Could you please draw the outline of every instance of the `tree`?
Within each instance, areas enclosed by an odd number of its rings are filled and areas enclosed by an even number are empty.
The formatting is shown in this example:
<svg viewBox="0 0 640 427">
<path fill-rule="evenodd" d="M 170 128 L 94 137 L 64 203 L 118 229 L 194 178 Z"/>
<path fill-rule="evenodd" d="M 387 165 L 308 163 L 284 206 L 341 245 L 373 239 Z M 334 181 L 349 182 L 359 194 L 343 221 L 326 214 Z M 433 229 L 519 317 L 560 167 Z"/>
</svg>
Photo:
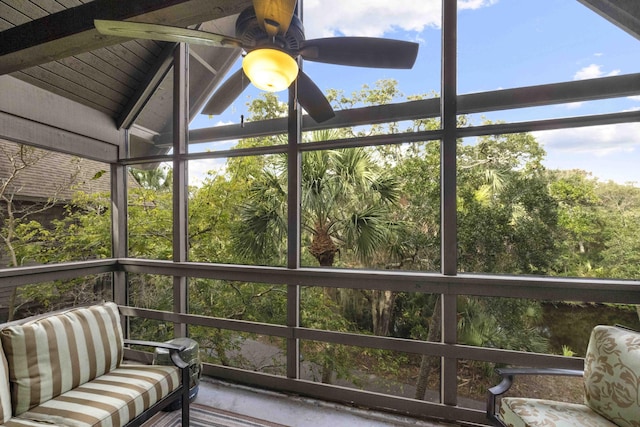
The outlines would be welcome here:
<svg viewBox="0 0 640 427">
<path fill-rule="evenodd" d="M 522 274 L 549 274 L 557 256 L 557 248 L 553 239 L 558 229 L 557 201 L 549 193 L 549 181 L 542 163 L 545 153 L 532 135 L 527 133 L 480 137 L 476 145 L 459 145 L 460 155 L 458 181 L 458 230 L 459 264 L 462 271 Z"/>
<path fill-rule="evenodd" d="M 391 239 L 394 228 L 392 220 L 392 208 L 399 200 L 399 181 L 376 166 L 368 150 L 361 148 L 315 151 L 304 153 L 302 161 L 302 220 L 301 227 L 306 250 L 322 268 L 333 266 L 339 253 L 348 262 L 359 262 L 365 265 L 370 264 Z M 236 231 L 236 248 L 246 256 L 264 261 L 268 259 L 282 259 L 286 254 L 284 243 L 287 229 L 286 216 L 286 166 L 282 157 L 276 163 L 268 167 L 252 184 L 248 201 L 240 206 L 241 220 Z M 371 307 L 374 333 L 388 334 L 393 304 L 393 293 L 374 291 L 366 295 Z M 336 139 L 336 132 L 321 131 L 312 133 L 312 141 Z M 334 301 L 338 302 L 338 294 L 335 288 L 327 288 L 327 296 Z"/>
<path fill-rule="evenodd" d="M 41 262 L 55 262 L 55 259 L 48 259 L 42 255 L 45 251 L 41 243 L 43 238 L 48 238 L 52 224 L 50 212 L 58 212 L 70 192 L 79 182 L 81 167 L 80 159 L 69 156 L 64 159 L 69 167 L 66 174 L 53 181 L 53 188 L 49 185 L 49 194 L 31 194 L 30 177 L 38 174 L 40 165 L 44 166 L 52 162 L 52 152 L 20 144 L 5 142 L 0 145 L 0 164 L 2 164 L 2 175 L 0 179 L 0 216 L 1 220 L 0 236 L 5 250 L 0 252 L 3 260 L 11 267 L 17 267 L 28 263 Z M 9 302 L 8 320 L 12 320 L 15 314 L 24 306 L 35 301 L 46 302 L 55 299 L 56 295 L 64 295 L 70 289 L 76 290 L 73 284 L 79 281 L 65 283 L 42 284 L 13 289 Z M 87 301 L 78 295 L 94 292 L 93 286 L 79 286 L 75 297 Z M 59 285 L 66 290 L 58 289 Z M 48 308 L 45 303 L 44 309 Z"/>
<path fill-rule="evenodd" d="M 334 267 L 339 253 L 342 263 L 366 265 L 374 261 L 375 257 L 386 245 L 393 230 L 392 209 L 399 200 L 399 182 L 375 163 L 372 156 L 374 151 L 362 148 L 312 151 L 302 154 L 302 210 L 301 227 L 304 246 L 303 259 L 310 257 L 322 267 Z M 234 246 L 237 252 L 254 262 L 283 264 L 286 254 L 287 215 L 286 210 L 287 187 L 286 156 L 277 156 L 252 162 L 253 166 L 259 164 L 263 170 L 245 167 L 252 174 L 246 202 L 240 204 L 240 219 L 234 232 Z M 371 309 L 374 331 L 387 335 L 393 306 L 393 294 L 381 292 L 359 293 L 338 292 L 335 288 L 325 288 L 325 307 L 337 308 L 336 304 L 349 293 L 349 299 L 360 298 L 362 294 L 368 299 Z M 345 131 L 315 131 L 306 136 L 309 143 L 340 138 L 349 133 Z M 324 366 L 323 380 L 329 380 L 329 373 L 339 368 L 327 362 L 336 358 L 331 356 L 319 362 Z M 336 351 L 335 346 L 326 346 L 324 356 Z M 325 316 L 325 322 L 331 323 L 332 316 Z M 344 328 L 346 323 L 334 327 Z"/>
<path fill-rule="evenodd" d="M 550 171 L 550 177 L 551 183 L 549 188 L 551 194 L 558 203 L 558 221 L 560 228 L 555 238 L 558 245 L 562 245 L 561 255 L 555 268 L 558 274 L 565 275 L 582 276 L 590 274 L 594 271 L 592 267 L 600 263 L 599 254 L 603 248 L 604 238 L 604 218 L 598 211 L 601 201 L 597 193 L 598 184 L 596 179 L 592 178 L 588 172 L 579 170 L 571 170 L 569 171 Z"/>
<path fill-rule="evenodd" d="M 129 170 L 136 180 L 143 188 L 152 189 L 158 191 L 167 191 L 171 190 L 173 170 L 166 165 L 159 165 L 146 169 L 141 169 L 133 168 Z"/>
<path fill-rule="evenodd" d="M 336 254 L 350 251 L 362 262 L 369 260 L 384 241 L 389 228 L 390 207 L 398 201 L 399 187 L 397 179 L 378 169 L 367 150 L 360 148 L 352 149 L 315 151 L 304 154 L 302 162 L 302 228 L 307 242 L 306 248 L 320 266 L 334 266 Z M 258 176 L 252 184 L 247 202 L 241 205 L 241 220 L 236 236 L 236 248 L 246 256 L 253 258 L 284 257 L 284 237 L 286 233 L 286 166 L 284 157 L 279 157 Z M 336 134 L 326 131 L 313 132 L 312 141 L 334 139 Z"/>
<path fill-rule="evenodd" d="M 240 204 L 248 185 L 244 180 L 236 179 L 230 179 L 228 175 L 211 171 L 201 185 L 190 190 L 188 218 L 189 233 L 188 237 L 189 247 L 189 260 L 197 262 L 239 262 L 240 258 L 234 251 L 232 246 L 233 226 L 238 220 L 238 211 L 231 208 Z"/>
<path fill-rule="evenodd" d="M 640 268 L 638 262 L 640 258 L 640 203 L 640 189 L 632 185 L 623 185 L 612 182 L 598 183 L 596 191 L 599 202 L 598 213 L 603 229 L 602 234 L 604 235 L 602 248 L 599 252 L 600 258 L 598 260 L 601 267 L 598 271 L 600 276 L 605 277 L 632 279 L 640 279 Z"/>
<path fill-rule="evenodd" d="M 557 225 L 556 203 L 547 190 L 548 181 L 541 163 L 545 153 L 532 136 L 527 134 L 480 137 L 476 144 L 458 143 L 458 185 L 457 196 L 459 267 L 463 272 L 548 273 L 551 269 L 556 251 L 553 239 Z M 406 259 L 406 265 L 414 268 L 426 267 L 435 271 L 439 265 L 439 210 L 440 206 L 439 147 L 436 143 L 427 143 L 409 151 L 396 170 L 408 185 L 404 188 L 403 199 L 407 201 L 405 223 L 411 224 L 411 238 L 406 240 L 409 247 L 415 246 L 414 256 Z M 498 302 L 462 296 L 459 301 L 459 339 L 461 343 L 492 346 L 501 345 L 516 345 L 521 348 L 539 349 L 540 337 L 530 326 L 519 331 L 505 328 L 505 325 L 522 325 L 522 320 L 527 320 L 528 326 L 536 322 L 525 315 L 532 312 L 539 319 L 539 306 L 529 301 L 522 301 L 497 314 L 488 309 Z M 440 333 L 439 298 L 430 300 L 434 307 L 426 310 L 422 322 L 414 323 L 410 333 L 412 338 L 437 340 Z M 425 356 L 421 360 L 415 398 L 424 399 L 429 373 L 435 368 L 433 359 Z M 425 297 L 414 295 L 402 300 L 403 306 L 413 307 L 412 299 L 418 300 Z M 512 341 L 507 340 L 502 331 L 512 332 Z"/>
<path fill-rule="evenodd" d="M 31 197 L 29 201 L 22 200 L 21 193 L 23 189 L 22 176 L 31 173 L 41 164 L 45 163 L 50 155 L 47 151 L 20 144 L 13 144 L 5 143 L 0 146 L 0 154 L 2 158 L 2 163 L 8 165 L 0 181 L 0 216 L 2 220 L 2 232 L 0 233 L 9 265 L 14 267 L 22 265 L 32 255 L 28 246 L 29 238 L 33 237 L 31 228 L 39 226 L 45 212 L 55 207 L 59 202 L 61 193 L 74 185 L 77 181 L 79 169 L 77 161 L 70 163 L 75 165 L 74 169 L 69 171 L 69 175 L 58 182 L 52 194 L 44 195 L 38 201 Z M 22 246 L 17 248 L 16 243 Z M 21 233 L 18 228 L 23 228 Z"/>
</svg>

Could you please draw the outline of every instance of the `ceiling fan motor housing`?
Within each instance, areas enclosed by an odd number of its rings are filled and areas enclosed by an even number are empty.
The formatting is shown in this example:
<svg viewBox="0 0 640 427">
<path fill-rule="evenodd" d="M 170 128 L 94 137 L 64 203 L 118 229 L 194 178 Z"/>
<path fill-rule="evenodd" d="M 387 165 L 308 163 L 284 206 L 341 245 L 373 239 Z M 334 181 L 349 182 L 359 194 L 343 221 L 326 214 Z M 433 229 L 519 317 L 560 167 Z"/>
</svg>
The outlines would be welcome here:
<svg viewBox="0 0 640 427">
<path fill-rule="evenodd" d="M 246 46 L 262 47 L 268 45 L 278 47 L 290 53 L 299 51 L 301 47 L 301 43 L 305 40 L 303 24 L 298 17 L 294 14 L 286 34 L 275 36 L 275 40 L 270 37 L 264 29 L 259 25 L 254 8 L 250 7 L 241 12 L 236 21 L 236 36 Z"/>
</svg>

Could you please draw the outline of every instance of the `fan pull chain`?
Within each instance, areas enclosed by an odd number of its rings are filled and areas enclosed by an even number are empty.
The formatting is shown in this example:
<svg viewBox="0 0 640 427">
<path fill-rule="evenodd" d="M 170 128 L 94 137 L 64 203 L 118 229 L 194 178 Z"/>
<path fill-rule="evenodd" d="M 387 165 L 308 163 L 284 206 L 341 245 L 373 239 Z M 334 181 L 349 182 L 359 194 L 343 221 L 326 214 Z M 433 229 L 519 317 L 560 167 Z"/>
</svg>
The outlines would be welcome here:
<svg viewBox="0 0 640 427">
<path fill-rule="evenodd" d="M 241 128 L 244 128 L 244 116 L 245 115 L 241 114 Z M 244 81 L 245 75 L 246 74 L 242 73 L 242 87 L 244 87 Z"/>
</svg>

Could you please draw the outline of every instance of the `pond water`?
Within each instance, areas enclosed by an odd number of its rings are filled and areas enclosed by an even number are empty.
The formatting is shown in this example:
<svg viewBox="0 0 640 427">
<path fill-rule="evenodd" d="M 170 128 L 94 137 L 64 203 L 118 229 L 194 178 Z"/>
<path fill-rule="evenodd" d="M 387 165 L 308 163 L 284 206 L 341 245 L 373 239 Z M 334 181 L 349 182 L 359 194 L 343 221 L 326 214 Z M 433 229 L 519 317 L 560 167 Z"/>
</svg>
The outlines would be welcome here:
<svg viewBox="0 0 640 427">
<path fill-rule="evenodd" d="M 635 306 L 616 306 L 601 304 L 589 304 L 577 305 L 565 303 L 546 303 L 542 305 L 544 310 L 543 323 L 547 329 L 550 342 L 550 351 L 555 354 L 562 354 L 562 347 L 567 346 L 575 352 L 575 356 L 584 357 L 591 330 L 597 325 L 611 325 L 620 324 L 640 331 L 640 322 Z"/>
</svg>

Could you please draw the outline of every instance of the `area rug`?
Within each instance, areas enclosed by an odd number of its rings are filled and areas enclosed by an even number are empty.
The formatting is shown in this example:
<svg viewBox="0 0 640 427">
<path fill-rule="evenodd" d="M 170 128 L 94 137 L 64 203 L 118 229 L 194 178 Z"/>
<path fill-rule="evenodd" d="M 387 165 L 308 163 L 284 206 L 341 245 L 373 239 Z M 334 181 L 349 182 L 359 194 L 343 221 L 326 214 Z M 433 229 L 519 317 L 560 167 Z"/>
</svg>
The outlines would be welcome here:
<svg viewBox="0 0 640 427">
<path fill-rule="evenodd" d="M 190 427 L 286 427 L 288 426 L 251 417 L 192 403 L 190 406 Z M 146 427 L 181 427 L 181 410 L 170 412 L 161 412 L 153 417 L 142 426 Z"/>
</svg>

